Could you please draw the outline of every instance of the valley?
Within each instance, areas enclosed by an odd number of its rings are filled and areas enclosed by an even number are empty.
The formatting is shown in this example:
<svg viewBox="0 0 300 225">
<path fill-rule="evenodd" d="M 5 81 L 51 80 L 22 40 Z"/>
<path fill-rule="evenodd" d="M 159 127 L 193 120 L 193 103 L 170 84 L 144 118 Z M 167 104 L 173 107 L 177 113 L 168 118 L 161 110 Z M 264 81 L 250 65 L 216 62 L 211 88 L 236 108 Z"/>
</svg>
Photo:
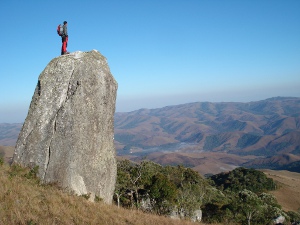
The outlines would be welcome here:
<svg viewBox="0 0 300 225">
<path fill-rule="evenodd" d="M 163 165 L 176 165 L 180 164 L 192 168 L 202 174 L 213 174 L 234 169 L 239 166 L 262 169 L 281 169 L 300 172 L 300 98 L 288 97 L 277 97 L 264 100 L 246 103 L 232 102 L 222 102 L 218 103 L 206 102 L 198 102 L 153 109 L 142 109 L 130 112 L 115 112 L 115 145 L 118 157 L 125 158 L 138 162 L 143 159 L 148 159 Z M 22 124 L 0 124 L 0 146 L 14 146 L 18 137 Z"/>
</svg>

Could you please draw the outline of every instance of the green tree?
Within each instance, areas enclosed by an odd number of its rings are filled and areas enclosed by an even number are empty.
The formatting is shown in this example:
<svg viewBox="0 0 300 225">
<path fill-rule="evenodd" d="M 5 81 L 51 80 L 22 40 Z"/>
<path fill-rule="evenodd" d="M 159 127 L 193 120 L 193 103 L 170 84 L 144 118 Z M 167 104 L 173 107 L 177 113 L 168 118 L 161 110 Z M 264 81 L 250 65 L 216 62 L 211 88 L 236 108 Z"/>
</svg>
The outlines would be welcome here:
<svg viewBox="0 0 300 225">
<path fill-rule="evenodd" d="M 300 221 L 300 211 L 298 212 L 288 211 L 287 214 L 289 216 L 290 220 L 291 223 Z"/>
<path fill-rule="evenodd" d="M 176 198 L 177 196 L 177 191 L 176 187 L 164 174 L 160 173 L 158 173 L 152 177 L 152 180 L 151 184 L 148 184 L 147 188 L 149 191 L 149 195 L 153 203 L 154 208 L 158 214 L 165 214 L 169 213 L 172 209 Z"/>
<path fill-rule="evenodd" d="M 262 211 L 261 216 L 257 221 L 261 222 L 259 223 L 263 223 L 267 224 L 272 223 L 273 219 L 278 217 L 280 216 L 284 216 L 285 218 L 289 218 L 288 217 L 285 212 L 281 209 L 281 207 L 278 203 L 276 198 L 272 194 L 266 193 L 261 193 L 258 197 L 261 199 L 262 203 Z"/>
<path fill-rule="evenodd" d="M 262 210 L 262 202 L 260 198 L 254 193 L 246 189 L 245 189 L 239 192 L 239 198 L 240 210 L 245 217 L 246 217 L 247 223 L 249 225 L 251 224 L 251 220 L 260 214 Z"/>
<path fill-rule="evenodd" d="M 207 184 L 204 179 L 200 176 L 200 174 L 193 170 L 189 168 L 186 168 L 178 167 L 182 174 L 181 175 L 181 180 L 178 192 L 177 202 L 178 208 L 178 213 L 180 214 L 184 213 L 184 217 L 188 217 L 189 218 L 193 216 L 195 210 L 196 210 L 200 209 L 207 191 Z"/>
<path fill-rule="evenodd" d="M 177 214 L 182 217 L 186 217 L 191 218 L 194 214 L 195 210 L 199 210 L 203 203 L 207 202 L 207 199 L 209 199 L 216 195 L 213 193 L 218 190 L 216 190 L 210 186 L 208 182 L 204 179 L 203 179 L 199 173 L 189 168 L 186 168 L 180 165 L 176 167 L 168 166 L 164 167 L 164 174 L 176 185 L 177 189 L 177 199 L 176 204 Z"/>
<path fill-rule="evenodd" d="M 240 208 L 241 206 L 239 198 L 239 196 L 232 192 L 227 192 L 226 194 L 226 198 L 227 202 L 223 201 L 225 203 L 221 208 L 223 215 L 221 216 L 224 216 L 226 220 L 229 220 L 234 222 L 239 223 L 242 221 L 243 221 L 244 217 L 240 212 Z M 231 218 L 227 218 L 228 215 L 232 215 L 232 217 Z M 221 221 L 220 221 L 218 222 L 223 222 Z"/>
<path fill-rule="evenodd" d="M 117 171 L 117 176 L 115 188 L 115 194 L 118 208 L 119 206 L 120 208 L 120 200 L 126 193 L 127 189 L 130 185 L 129 181 L 130 175 L 124 168 L 128 167 L 129 166 L 126 161 L 121 161 L 123 162 L 118 162 Z"/>
<path fill-rule="evenodd" d="M 121 198 L 124 197 L 130 185 L 129 181 L 130 177 L 130 173 L 129 173 L 131 165 L 130 161 L 128 160 L 117 161 L 117 176 L 115 188 L 115 194 L 118 207 L 120 207 L 121 202 Z M 126 201 L 126 198 L 123 199 Z M 123 204 L 123 206 L 125 205 L 127 204 Z"/>
<path fill-rule="evenodd" d="M 220 190 L 227 190 L 235 192 L 238 192 L 243 190 L 246 189 L 258 194 L 263 192 L 267 190 L 274 190 L 276 189 L 276 185 L 273 179 L 267 177 L 263 172 L 253 169 L 248 169 L 241 167 L 239 167 L 232 171 L 225 173 L 221 173 L 210 177 L 210 178 Z"/>
<path fill-rule="evenodd" d="M 203 212 L 203 222 L 208 223 L 221 223 L 222 221 L 222 212 L 219 204 L 211 202 L 210 203 L 206 203 L 202 208 Z M 228 210 L 227 213 L 229 213 Z"/>
<path fill-rule="evenodd" d="M 123 160 L 118 162 L 117 179 L 115 193 L 117 204 L 120 205 L 122 196 L 125 197 L 123 205 L 128 205 L 128 201 L 131 207 L 134 207 L 134 205 L 138 208 L 140 207 L 140 203 L 141 197 L 139 193 L 150 183 L 153 176 L 161 170 L 162 166 L 152 162 L 148 161 L 142 161 L 139 163 L 134 163 L 128 160 Z"/>
</svg>

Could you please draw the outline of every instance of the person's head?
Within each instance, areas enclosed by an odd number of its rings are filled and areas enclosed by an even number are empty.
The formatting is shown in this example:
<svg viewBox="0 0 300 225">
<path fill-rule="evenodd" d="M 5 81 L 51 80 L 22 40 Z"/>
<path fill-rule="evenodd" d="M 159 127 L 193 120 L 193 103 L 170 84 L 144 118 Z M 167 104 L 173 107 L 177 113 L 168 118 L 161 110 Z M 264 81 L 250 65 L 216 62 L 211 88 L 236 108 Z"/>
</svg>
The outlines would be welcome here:
<svg viewBox="0 0 300 225">
<path fill-rule="evenodd" d="M 67 23 L 67 21 L 64 21 L 63 24 L 66 25 Z"/>
</svg>

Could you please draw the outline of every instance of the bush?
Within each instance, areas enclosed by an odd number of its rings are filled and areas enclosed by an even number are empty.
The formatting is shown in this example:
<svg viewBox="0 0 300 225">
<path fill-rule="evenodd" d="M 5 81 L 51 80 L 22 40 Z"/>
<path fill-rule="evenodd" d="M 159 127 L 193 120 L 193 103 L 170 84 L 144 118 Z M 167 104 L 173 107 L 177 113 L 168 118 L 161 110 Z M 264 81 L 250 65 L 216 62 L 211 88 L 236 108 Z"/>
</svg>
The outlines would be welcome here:
<svg viewBox="0 0 300 225">
<path fill-rule="evenodd" d="M 256 170 L 252 169 L 248 169 L 241 167 L 238 168 L 232 171 L 226 173 L 222 173 L 215 175 L 210 178 L 215 184 L 219 189 L 223 189 L 228 191 L 237 192 L 238 192 L 245 189 L 249 190 L 255 193 L 261 193 L 267 190 L 274 190 L 276 189 L 276 185 L 272 178 L 267 178 L 267 177 L 263 172 Z"/>
<path fill-rule="evenodd" d="M 91 193 L 89 193 L 80 195 L 82 197 L 86 199 L 87 200 L 89 200 L 91 195 Z"/>
<path fill-rule="evenodd" d="M 31 168 L 29 172 L 26 174 L 25 173 L 25 177 L 29 179 L 33 179 L 37 178 L 38 171 L 39 167 L 38 166 L 34 166 L 36 167 Z"/>
<path fill-rule="evenodd" d="M 11 170 L 9 172 L 9 178 L 11 179 L 16 176 L 25 175 L 25 168 L 22 167 L 18 164 L 14 164 L 11 166 Z"/>
<path fill-rule="evenodd" d="M 290 218 L 290 222 L 295 223 L 295 222 L 299 222 L 300 220 L 300 213 L 295 212 L 291 211 L 288 211 L 287 214 Z"/>
<path fill-rule="evenodd" d="M 4 152 L 1 148 L 0 150 L 0 166 L 2 166 L 4 162 Z"/>
</svg>

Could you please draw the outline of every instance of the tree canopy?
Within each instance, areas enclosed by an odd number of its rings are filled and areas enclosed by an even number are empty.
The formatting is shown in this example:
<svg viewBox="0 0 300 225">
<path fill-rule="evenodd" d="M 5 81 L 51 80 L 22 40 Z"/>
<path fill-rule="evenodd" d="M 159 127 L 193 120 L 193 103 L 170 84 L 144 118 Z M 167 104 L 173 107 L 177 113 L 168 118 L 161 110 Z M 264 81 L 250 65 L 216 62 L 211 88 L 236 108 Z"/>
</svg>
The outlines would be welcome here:
<svg viewBox="0 0 300 225">
<path fill-rule="evenodd" d="M 267 192 L 267 191 L 276 189 L 276 183 L 271 179 L 266 177 L 265 173 L 252 169 L 248 169 L 241 167 L 229 172 L 217 174 L 207 178 L 203 178 L 198 172 L 180 165 L 176 166 L 162 166 L 150 161 L 142 161 L 138 164 L 127 160 L 118 161 L 117 181 L 115 191 L 115 200 L 118 206 L 133 208 L 161 215 L 175 215 L 180 218 L 189 219 L 194 217 L 196 211 L 201 209 L 203 215 L 202 220 L 207 223 L 239 223 L 251 225 L 251 223 L 262 224 L 270 223 L 276 217 L 283 215 L 288 219 L 289 215 L 282 210 L 275 197 Z M 288 214 L 297 219 L 298 212 Z"/>
</svg>

